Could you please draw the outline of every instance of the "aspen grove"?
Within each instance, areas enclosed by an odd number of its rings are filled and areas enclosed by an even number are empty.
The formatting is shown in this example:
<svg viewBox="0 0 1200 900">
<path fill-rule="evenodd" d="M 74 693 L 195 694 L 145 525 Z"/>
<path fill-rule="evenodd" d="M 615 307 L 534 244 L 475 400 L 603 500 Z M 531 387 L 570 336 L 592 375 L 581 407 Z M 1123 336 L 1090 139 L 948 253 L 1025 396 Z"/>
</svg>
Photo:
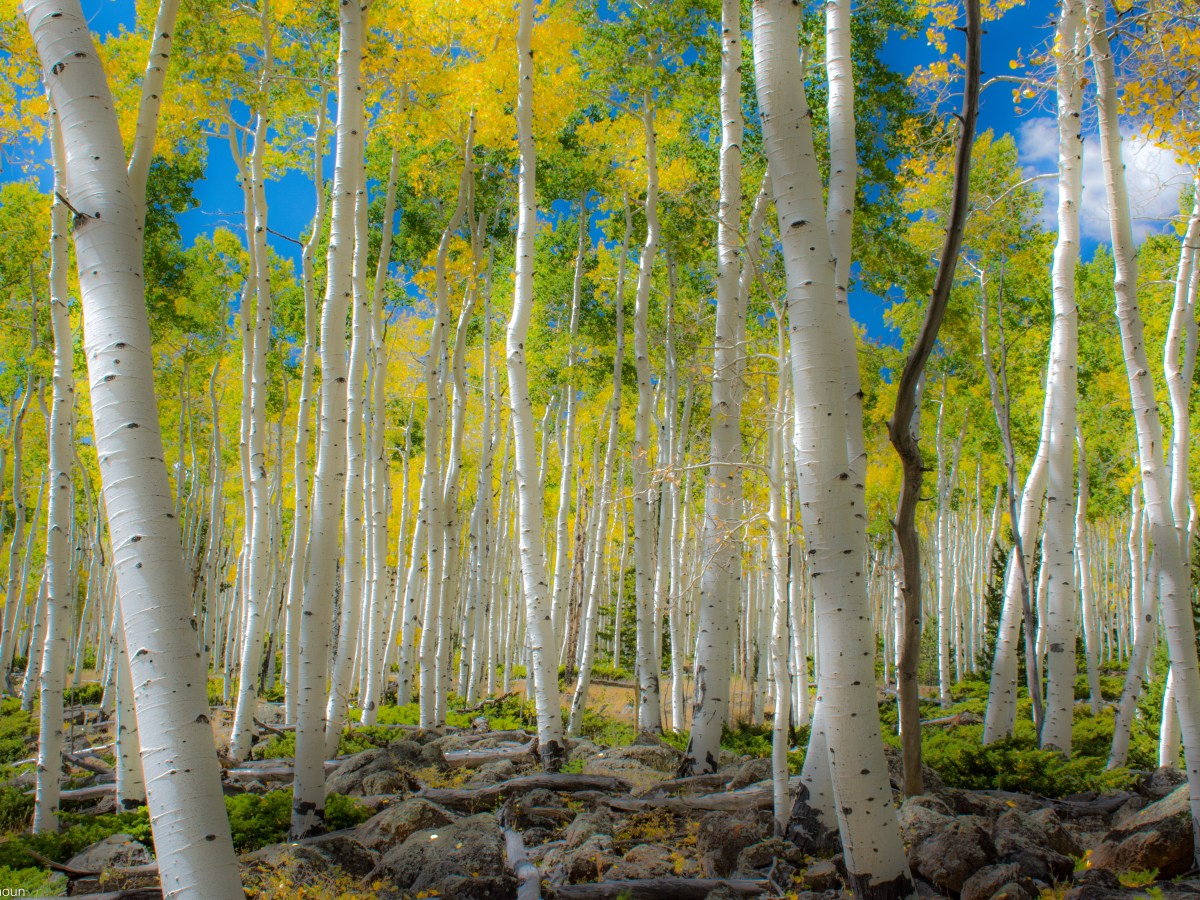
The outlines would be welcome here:
<svg viewBox="0 0 1200 900">
<path fill-rule="evenodd" d="M 800 0 L 13 0 L 0 18 L 0 323 L 0 894 L 145 898 L 677 898 L 1182 896 L 1200 892 L 1200 508 L 1192 478 L 1200 252 L 1200 12 L 1194 1 Z"/>
</svg>

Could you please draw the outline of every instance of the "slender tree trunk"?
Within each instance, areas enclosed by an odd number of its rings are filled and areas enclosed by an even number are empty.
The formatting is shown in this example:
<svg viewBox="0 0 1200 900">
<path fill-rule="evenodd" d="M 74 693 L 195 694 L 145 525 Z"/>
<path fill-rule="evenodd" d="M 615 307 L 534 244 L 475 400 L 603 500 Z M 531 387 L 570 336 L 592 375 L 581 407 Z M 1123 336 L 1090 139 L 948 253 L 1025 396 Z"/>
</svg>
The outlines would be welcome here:
<svg viewBox="0 0 1200 900">
<path fill-rule="evenodd" d="M 534 685 L 538 724 L 539 754 L 547 771 L 558 771 L 565 757 L 557 672 L 544 544 L 542 534 L 544 500 L 536 469 L 532 407 L 525 356 L 525 346 L 533 305 L 533 259 L 536 222 L 535 171 L 535 148 L 533 134 L 533 64 L 531 44 L 534 0 L 521 0 L 517 40 L 519 82 L 516 113 L 520 166 L 518 178 L 518 215 L 513 308 L 507 335 L 507 366 L 515 448 L 514 455 L 519 505 L 521 571 L 526 605 L 526 625 L 530 651 L 529 675 Z"/>
<path fill-rule="evenodd" d="M 1164 445 L 1156 398 L 1145 345 L 1143 324 L 1137 297 L 1137 272 L 1129 203 L 1121 156 L 1121 138 L 1118 128 L 1118 103 L 1113 57 L 1108 38 L 1105 7 L 1096 0 L 1086 0 L 1091 52 L 1096 81 L 1101 153 L 1109 211 L 1115 269 L 1114 287 L 1116 304 L 1138 441 L 1138 455 L 1147 521 L 1158 564 L 1158 593 L 1165 624 L 1170 660 L 1176 684 L 1177 707 L 1189 785 L 1195 857 L 1200 861 L 1200 681 L 1187 566 L 1186 523 L 1176 522 L 1171 506 L 1171 481 L 1163 456 Z"/>
<path fill-rule="evenodd" d="M 63 690 L 66 677 L 68 640 L 74 606 L 70 572 L 72 552 L 69 545 L 73 500 L 74 350 L 69 318 L 67 208 L 59 195 L 66 187 L 65 163 L 57 117 L 52 112 L 50 132 L 57 194 L 51 208 L 50 263 L 50 308 L 54 345 L 53 395 L 49 427 L 48 476 L 50 491 L 45 568 L 47 589 L 45 648 L 40 682 L 39 748 L 33 832 L 57 832 L 63 744 Z"/>
<path fill-rule="evenodd" d="M 352 266 L 355 232 L 355 200 L 361 173 L 363 113 L 360 73 L 363 39 L 362 11 L 355 2 L 339 6 L 340 44 L 339 48 L 336 158 L 332 198 L 332 215 L 326 271 L 326 288 L 321 327 L 320 433 L 313 488 L 299 648 L 300 660 L 294 790 L 291 833 L 296 839 L 324 829 L 325 783 L 324 763 L 327 666 L 331 650 L 333 601 L 346 462 L 345 444 L 347 407 L 346 322 L 347 307 L 353 291 Z"/>
<path fill-rule="evenodd" d="M 920 334 L 907 359 L 899 383 L 895 408 L 889 424 L 889 437 L 902 461 L 902 484 L 894 527 L 903 565 L 900 595 L 904 626 L 898 670 L 899 717 L 904 756 L 904 790 L 910 796 L 923 792 L 917 676 L 921 641 L 920 550 L 915 518 L 924 471 L 915 426 L 919 416 L 920 385 L 949 301 L 968 211 L 970 162 L 978 104 L 980 69 L 979 50 L 981 27 L 978 0 L 967 0 L 967 79 L 964 94 L 964 110 L 955 160 L 954 185 L 946 232 L 933 289 Z M 944 693 L 946 680 L 944 652 L 939 648 L 939 673 Z M 939 647 L 945 646 L 940 634 Z"/>
<path fill-rule="evenodd" d="M 722 729 L 728 716 L 731 655 L 733 644 L 733 605 L 740 593 L 741 575 L 740 509 L 742 498 L 741 453 L 741 387 L 738 381 L 742 348 L 739 343 L 748 295 L 739 290 L 739 237 L 742 201 L 741 167 L 743 132 L 741 105 L 742 24 L 739 0 L 722 0 L 721 135 L 717 229 L 717 298 L 710 422 L 709 468 L 706 481 L 699 619 L 694 666 L 695 681 L 690 740 L 679 774 L 713 773 L 718 770 Z"/>
</svg>

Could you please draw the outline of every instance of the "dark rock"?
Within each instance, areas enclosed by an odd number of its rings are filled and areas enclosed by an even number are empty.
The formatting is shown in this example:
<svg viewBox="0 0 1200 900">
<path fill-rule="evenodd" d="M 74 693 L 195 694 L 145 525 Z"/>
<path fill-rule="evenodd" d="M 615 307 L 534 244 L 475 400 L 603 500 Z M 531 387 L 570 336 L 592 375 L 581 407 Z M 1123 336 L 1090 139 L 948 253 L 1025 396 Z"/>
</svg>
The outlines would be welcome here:
<svg viewBox="0 0 1200 900">
<path fill-rule="evenodd" d="M 1084 850 L 1077 837 L 1052 809 L 1041 809 L 1028 814 L 1028 820 L 1033 831 L 1053 850 L 1063 855 L 1077 857 L 1082 856 Z"/>
<path fill-rule="evenodd" d="M 606 807 L 591 812 L 587 812 L 577 815 L 564 831 L 563 838 L 568 849 L 575 849 L 595 835 L 611 835 L 615 822 L 612 814 Z"/>
<path fill-rule="evenodd" d="M 366 750 L 348 758 L 329 775 L 327 781 L 327 792 L 355 796 L 361 796 L 372 793 L 392 793 L 396 791 L 366 789 L 398 785 L 399 773 L 432 766 L 442 769 L 446 764 L 440 750 L 430 744 L 424 746 L 408 740 L 399 740 L 384 748 Z M 372 775 L 396 776 L 387 778 L 367 780 Z"/>
<path fill-rule="evenodd" d="M 1007 886 L 1012 885 L 1026 891 L 1030 897 L 1036 897 L 1038 893 L 1032 881 L 1023 875 L 1016 864 L 1006 863 L 986 867 L 972 874 L 963 884 L 960 895 L 961 900 L 987 900 L 995 896 Z"/>
<path fill-rule="evenodd" d="M 1091 854 L 1091 864 L 1093 868 L 1109 869 L 1115 872 L 1157 869 L 1160 878 L 1170 878 L 1183 874 L 1192 868 L 1194 851 L 1188 789 L 1186 784 L 1177 788 L 1165 798 L 1152 804 L 1108 833 Z"/>
<path fill-rule="evenodd" d="M 836 864 L 830 860 L 818 860 L 803 870 L 802 876 L 804 883 L 810 890 L 817 892 L 835 890 L 841 887 L 842 879 L 841 875 Z"/>
<path fill-rule="evenodd" d="M 436 891 L 442 896 L 474 900 L 508 900 L 516 891 L 516 880 L 506 869 L 503 834 L 493 815 L 485 813 L 469 817 L 444 827 L 414 832 L 401 844 L 388 851 L 381 859 L 371 876 L 391 880 L 402 892 Z"/>
<path fill-rule="evenodd" d="M 898 817 L 902 838 L 906 846 L 913 847 L 947 827 L 953 819 L 953 812 L 943 800 L 927 795 L 916 795 L 905 800 L 899 810 Z"/>
<path fill-rule="evenodd" d="M 1077 886 L 1087 885 L 1117 890 L 1121 887 L 1119 879 L 1115 873 L 1105 869 L 1085 868 L 1072 873 L 1072 883 Z"/>
<path fill-rule="evenodd" d="M 1140 795 L 1134 794 L 1112 814 L 1111 825 L 1114 828 L 1124 825 L 1149 805 L 1151 801 Z"/>
<path fill-rule="evenodd" d="M 737 790 L 761 781 L 767 781 L 772 779 L 772 760 L 763 758 L 759 758 L 743 763 L 736 771 L 728 783 L 728 790 Z"/>
<path fill-rule="evenodd" d="M 769 823 L 764 827 L 763 821 L 757 816 L 737 816 L 722 812 L 709 812 L 700 819 L 697 835 L 697 851 L 702 871 L 706 877 L 726 878 L 735 869 L 739 855 L 744 849 L 763 840 L 771 831 Z"/>
<path fill-rule="evenodd" d="M 656 844 L 643 844 L 634 847 L 627 852 L 614 867 L 605 874 L 606 880 L 648 879 L 663 876 L 684 875 L 695 875 L 697 868 L 695 861 L 685 859 L 678 854 L 673 854 L 670 848 Z"/>
<path fill-rule="evenodd" d="M 502 782 L 516 776 L 518 771 L 516 765 L 511 760 L 500 760 L 480 766 L 467 784 L 472 788 L 485 787 Z"/>
<path fill-rule="evenodd" d="M 318 839 L 301 843 L 283 843 L 270 845 L 241 857 L 241 862 L 251 882 L 269 879 L 290 881 L 297 884 L 308 883 L 320 877 L 343 873 L 360 878 L 370 873 L 376 866 L 377 855 L 357 841 L 343 834 L 332 834 Z"/>
<path fill-rule="evenodd" d="M 405 841 L 412 833 L 448 825 L 452 822 L 452 815 L 442 808 L 422 798 L 414 798 L 389 806 L 356 828 L 354 834 L 357 840 L 370 849 L 383 852 Z"/>
<path fill-rule="evenodd" d="M 619 861 L 613 850 L 612 840 L 608 835 L 595 834 L 574 849 L 568 852 L 563 863 L 567 880 L 571 883 L 581 883 L 600 880 Z"/>
<path fill-rule="evenodd" d="M 1057 826 L 1056 833 L 1060 846 L 1070 846 L 1070 838 L 1063 832 L 1056 816 L 1052 819 L 1044 815 L 1035 821 L 1032 814 L 1027 814 L 1015 809 L 1011 809 L 997 818 L 992 832 L 997 853 L 1002 861 L 1016 864 L 1027 877 L 1048 883 L 1069 878 L 1074 868 L 1074 860 L 1054 848 L 1052 839 L 1041 826 L 1044 823 L 1051 827 Z"/>
<path fill-rule="evenodd" d="M 903 764 L 903 754 L 901 749 L 885 745 L 885 757 L 891 782 L 893 786 L 899 789 L 904 785 Z M 943 794 L 947 789 L 940 776 L 933 769 L 923 764 L 921 768 L 924 794 Z"/>
<path fill-rule="evenodd" d="M 925 839 L 909 852 L 909 862 L 914 871 L 938 887 L 958 893 L 969 877 L 996 859 L 996 849 L 986 828 L 975 817 L 964 817 L 951 822 L 941 831 Z"/>
<path fill-rule="evenodd" d="M 1186 781 L 1186 774 L 1178 768 L 1162 767 L 1143 776 L 1135 786 L 1135 790 L 1142 796 L 1154 803 L 1165 798 Z"/>
<path fill-rule="evenodd" d="M 126 834 L 114 834 L 89 846 L 68 860 L 67 865 L 72 868 L 97 872 L 114 868 L 126 868 L 146 864 L 152 861 L 153 857 L 147 847 Z"/>
<path fill-rule="evenodd" d="M 769 869 L 778 860 L 782 860 L 793 866 L 798 866 L 803 862 L 804 856 L 794 844 L 784 839 L 772 837 L 749 846 L 742 850 L 738 856 L 736 872 L 746 873 L 746 877 L 759 877 L 748 873 Z"/>
</svg>

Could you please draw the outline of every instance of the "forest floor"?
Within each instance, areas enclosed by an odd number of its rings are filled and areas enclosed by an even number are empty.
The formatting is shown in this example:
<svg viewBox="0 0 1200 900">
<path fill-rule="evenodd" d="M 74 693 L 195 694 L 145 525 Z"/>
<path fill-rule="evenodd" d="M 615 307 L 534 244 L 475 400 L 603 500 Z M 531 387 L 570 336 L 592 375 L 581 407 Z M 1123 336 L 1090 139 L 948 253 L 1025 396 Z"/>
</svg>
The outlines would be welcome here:
<svg viewBox="0 0 1200 900">
<path fill-rule="evenodd" d="M 548 777 L 538 768 L 530 706 L 514 694 L 468 708 L 454 700 L 445 729 L 423 731 L 415 726 L 416 707 L 383 707 L 377 725 L 347 729 L 337 759 L 328 762 L 327 836 L 287 843 L 293 734 L 283 725 L 279 704 L 262 704 L 260 739 L 248 763 L 222 762 L 231 826 L 249 896 L 256 898 L 534 898 L 806 898 L 848 896 L 847 874 L 836 834 L 790 828 L 777 837 L 771 811 L 770 726 L 744 726 L 725 733 L 718 774 L 676 778 L 686 734 L 639 735 L 625 719 L 632 688 L 601 683 L 563 773 Z M 905 799 L 897 792 L 903 836 L 920 893 L 967 898 L 1200 897 L 1200 880 L 1193 877 L 1191 826 L 1181 772 L 1156 769 L 1157 710 L 1150 690 L 1132 736 L 1131 769 L 1105 769 L 1112 728 L 1111 708 L 1094 717 L 1085 702 L 1077 709 L 1073 758 L 1038 749 L 1024 721 L 1013 738 L 984 748 L 978 724 L 987 684 L 963 681 L 949 709 L 928 705 L 924 738 L 926 794 Z M 61 833 L 29 835 L 37 719 L 11 699 L 0 703 L 0 759 L 6 780 L 0 790 L 0 889 L 29 896 L 104 894 L 129 899 L 159 897 L 152 839 L 146 809 L 118 812 L 112 799 L 112 724 L 99 713 L 99 687 L 86 685 L 72 700 Z M 894 738 L 894 703 L 880 705 L 894 787 L 901 762 Z M 794 733 L 791 770 L 798 775 L 808 730 Z M 1120 689 L 1120 674 L 1105 678 L 1106 705 Z"/>
</svg>

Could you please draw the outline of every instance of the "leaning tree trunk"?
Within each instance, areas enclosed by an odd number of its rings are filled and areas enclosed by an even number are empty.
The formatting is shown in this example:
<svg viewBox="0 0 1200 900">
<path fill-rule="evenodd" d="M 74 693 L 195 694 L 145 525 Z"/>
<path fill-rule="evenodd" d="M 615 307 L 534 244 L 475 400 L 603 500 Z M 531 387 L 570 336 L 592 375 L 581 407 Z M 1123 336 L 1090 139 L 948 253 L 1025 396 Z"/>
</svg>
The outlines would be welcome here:
<svg viewBox="0 0 1200 900">
<path fill-rule="evenodd" d="M 866 554 L 864 523 L 855 501 L 861 494 L 850 475 L 847 421 L 855 417 L 832 414 L 846 408 L 844 354 L 856 355 L 849 321 L 839 323 L 835 270 L 796 38 L 800 23 L 800 8 L 785 0 L 756 0 L 754 7 L 754 49 L 759 104 L 785 262 L 795 417 L 795 458 L 813 586 L 820 645 L 820 692 L 826 715 L 827 756 L 849 881 L 857 893 L 870 898 L 907 896 L 913 889 L 891 797 L 875 699 L 874 647 L 863 568 Z M 844 4 L 839 16 L 842 28 L 850 27 Z M 848 42 L 847 33 L 834 36 Z"/>
<path fill-rule="evenodd" d="M 535 171 L 536 163 L 533 130 L 533 63 L 531 45 L 534 0 L 521 0 L 517 38 L 519 84 L 516 113 L 520 168 L 518 179 L 518 215 L 513 308 L 507 335 L 507 364 L 515 453 L 520 531 L 520 566 L 526 606 L 526 627 L 538 723 L 539 751 L 544 767 L 551 772 L 561 767 L 565 754 L 555 651 L 549 601 L 544 542 L 542 532 L 544 500 L 537 465 L 533 418 L 525 353 L 525 346 L 533 305 L 533 273 L 536 220 Z"/>
<path fill-rule="evenodd" d="M 896 404 L 889 425 L 889 437 L 902 462 L 902 484 L 894 527 L 902 560 L 901 615 L 904 621 L 898 671 L 899 717 L 904 759 L 904 791 L 910 796 L 924 792 L 921 768 L 920 717 L 917 679 L 921 638 L 921 597 L 920 550 L 915 518 L 924 469 L 914 424 L 918 416 L 920 384 L 950 298 L 968 212 L 970 160 L 978 109 L 980 69 L 979 48 L 981 28 L 978 0 L 967 0 L 967 74 L 961 130 L 956 154 L 951 208 L 933 290 L 918 338 L 910 352 L 899 381 Z M 940 672 L 944 688 L 946 673 Z"/>
<path fill-rule="evenodd" d="M 1137 272 L 1128 194 L 1122 163 L 1117 90 L 1113 58 L 1107 34 L 1106 10 L 1100 0 L 1086 0 L 1093 68 L 1096 79 L 1101 155 L 1109 212 L 1115 269 L 1114 284 L 1117 311 L 1135 421 L 1146 518 L 1158 563 L 1157 585 L 1177 695 L 1177 710 L 1189 784 L 1195 858 L 1200 859 L 1200 678 L 1187 572 L 1186 522 L 1176 522 L 1172 509 L 1170 475 L 1165 464 L 1163 437 L 1155 390 L 1145 346 L 1144 329 L 1137 296 Z"/>
<path fill-rule="evenodd" d="M 243 893 L 232 846 L 209 719 L 206 692 L 169 478 L 165 464 L 154 385 L 150 332 L 144 301 L 140 199 L 145 193 L 127 171 L 125 153 L 105 73 L 77 0 L 26 0 L 24 11 L 60 123 L 65 148 L 66 200 L 75 211 L 74 236 L 84 318 L 84 345 L 88 363 L 96 449 L 103 462 L 101 473 L 127 641 L 140 731 L 173 738 L 142 747 L 142 759 L 164 894 L 171 897 L 240 898 Z M 153 142 L 155 116 L 148 133 Z"/>
</svg>

